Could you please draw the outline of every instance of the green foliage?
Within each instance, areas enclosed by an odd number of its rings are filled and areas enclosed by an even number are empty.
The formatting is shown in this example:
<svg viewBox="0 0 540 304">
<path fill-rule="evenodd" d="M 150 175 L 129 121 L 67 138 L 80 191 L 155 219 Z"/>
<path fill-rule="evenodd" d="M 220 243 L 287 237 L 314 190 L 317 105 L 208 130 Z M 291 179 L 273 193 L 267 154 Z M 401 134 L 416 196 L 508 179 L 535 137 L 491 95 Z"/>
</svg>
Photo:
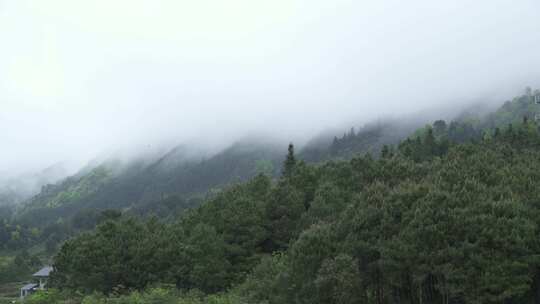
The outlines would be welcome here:
<svg viewBox="0 0 540 304">
<path fill-rule="evenodd" d="M 41 261 L 38 256 L 29 254 L 27 250 L 22 250 L 13 257 L 6 258 L 0 259 L 0 283 L 5 283 L 17 281 L 21 281 L 25 280 L 28 276 L 38 270 L 39 267 L 43 266 Z"/>
<path fill-rule="evenodd" d="M 291 176 L 296 165 L 296 159 L 294 150 L 294 146 L 291 142 L 288 147 L 288 153 L 283 165 L 283 176 L 287 177 Z"/>
<path fill-rule="evenodd" d="M 186 240 L 187 245 L 186 252 L 188 259 L 185 264 L 189 267 L 189 272 L 179 275 L 184 287 L 196 287 L 206 292 L 216 292 L 225 287 L 229 284 L 229 275 L 230 264 L 226 257 L 226 244 L 222 236 L 218 235 L 214 227 L 204 224 L 197 224 Z M 184 278 L 187 278 L 187 282 L 184 282 Z"/>
<path fill-rule="evenodd" d="M 516 127 L 507 129 L 499 136 L 477 144 L 455 145 L 445 153 L 436 154 L 414 164 L 402 154 L 376 161 L 365 158 L 352 159 L 349 163 L 330 163 L 319 169 L 326 171 L 318 178 L 332 180 L 332 184 L 321 182 L 315 198 L 301 220 L 304 231 L 299 238 L 293 238 L 279 272 L 272 272 L 272 265 L 265 259 L 240 288 L 245 297 L 264 303 L 289 303 L 379 303 L 525 303 L 538 292 L 538 257 L 539 205 L 540 197 L 535 189 L 540 186 L 539 128 L 528 120 Z M 423 141 L 437 148 L 437 139 L 427 132 Z M 271 286 L 291 286 L 274 292 L 267 292 Z"/>
<path fill-rule="evenodd" d="M 44 291 L 39 291 L 27 297 L 24 301 L 24 303 L 31 304 L 63 304 L 74 303 L 73 301 L 67 300 L 68 296 L 55 289 Z"/>
<path fill-rule="evenodd" d="M 357 261 L 345 254 L 341 254 L 332 259 L 326 259 L 319 269 L 315 282 L 316 295 L 318 303 L 341 304 L 366 303 L 367 302 L 359 288 L 362 284 L 361 277 Z"/>
<path fill-rule="evenodd" d="M 237 286 L 234 293 L 253 303 L 386 303 L 401 302 L 448 303 L 491 303 L 530 298 L 537 288 L 533 283 L 540 274 L 538 270 L 540 245 L 536 238 L 540 225 L 540 197 L 535 189 L 540 188 L 540 137 L 536 125 L 528 121 L 502 131 L 499 137 L 475 143 L 453 145 L 444 153 L 437 152 L 441 142 L 429 128 L 420 141 L 431 146 L 421 161 L 399 152 L 388 158 L 359 157 L 345 162 L 331 162 L 318 166 L 296 163 L 293 173 L 272 184 L 266 175 L 260 175 L 248 183 L 232 187 L 220 193 L 175 223 L 163 224 L 153 220 L 118 219 L 106 221 L 93 232 L 67 242 L 55 259 L 55 284 L 63 288 L 113 293 L 117 290 L 142 290 L 154 283 L 174 283 L 181 290 L 197 289 L 213 294 Z"/>
<path fill-rule="evenodd" d="M 344 133 L 341 137 L 333 137 L 333 140 L 326 140 L 324 143 L 310 144 L 301 151 L 301 157 L 307 161 L 317 162 L 332 159 L 350 159 L 357 155 L 371 154 L 372 155 L 379 155 L 384 146 L 389 146 L 397 144 L 417 129 L 422 123 L 411 121 L 382 120 L 371 124 L 367 124 L 356 132 L 353 127 L 349 132 Z"/>
<path fill-rule="evenodd" d="M 264 174 L 268 176 L 273 176 L 275 171 L 274 165 L 271 160 L 260 159 L 262 160 L 257 160 L 255 164 L 255 171 L 259 174 Z"/>
<path fill-rule="evenodd" d="M 290 284 L 289 271 L 287 257 L 283 254 L 277 253 L 273 255 L 263 257 L 258 265 L 254 268 L 252 272 L 238 288 L 238 292 L 243 295 L 247 302 L 252 303 L 264 303 L 273 304 L 286 303 L 292 288 Z"/>
<path fill-rule="evenodd" d="M 12 250 L 10 251 L 26 248 L 30 245 L 39 240 L 41 236 L 42 231 L 40 229 L 26 225 L 22 225 L 18 223 L 12 219 L 4 218 L 5 219 L 0 218 L 0 250 Z"/>
<path fill-rule="evenodd" d="M 405 303 L 455 304 L 474 303 L 538 303 L 540 292 L 540 184 L 540 127 L 528 117 L 516 122 L 513 111 L 530 111 L 529 106 L 522 97 L 487 118 L 463 117 L 448 124 L 441 120 L 420 130 L 393 149 L 389 145 L 378 159 L 365 154 L 345 161 L 330 161 L 316 165 L 309 165 L 296 159 L 292 145 L 285 161 L 282 176 L 275 180 L 265 174 L 259 174 L 246 183 L 233 185 L 209 197 L 201 206 L 187 212 L 175 221 L 159 221 L 153 218 L 134 218 L 111 211 L 103 213 L 82 213 L 77 221 L 83 229 L 99 223 L 93 231 L 79 235 L 64 243 L 54 260 L 55 271 L 51 283 L 62 290 L 83 292 L 85 303 L 362 303 L 376 304 Z M 22 238 L 24 229 L 10 229 L 10 237 Z M 362 132 L 351 131 L 344 136 L 354 142 Z M 50 232 L 27 229 L 34 238 Z M 175 285 L 176 289 L 153 288 L 164 284 Z M 46 229 L 60 229 L 65 223 L 59 222 Z"/>
<path fill-rule="evenodd" d="M 278 168 L 282 157 L 282 150 L 278 144 L 254 142 L 239 142 L 209 158 L 194 157 L 184 146 L 177 147 L 159 159 L 152 162 L 136 161 L 123 164 L 116 162 L 106 162 L 93 169 L 83 169 L 80 173 L 57 184 L 44 186 L 40 194 L 31 199 L 17 215 L 18 222 L 43 228 L 54 223 L 59 219 L 70 221 L 79 214 L 86 212 L 99 211 L 106 209 L 124 209 L 129 208 L 132 213 L 138 215 L 155 214 L 161 216 L 177 216 L 189 208 L 201 204 L 197 198 L 210 190 L 245 181 L 261 173 L 271 177 L 278 174 L 274 168 Z"/>
<path fill-rule="evenodd" d="M 102 166 L 93 170 L 88 174 L 84 176 L 78 181 L 72 184 L 66 189 L 59 192 L 47 200 L 46 206 L 50 208 L 60 206 L 67 204 L 75 203 L 79 200 L 99 190 L 102 186 L 106 184 L 111 175 L 111 171 L 107 168 Z"/>
<path fill-rule="evenodd" d="M 408 138 L 399 145 L 398 150 L 406 157 L 418 162 L 430 160 L 434 157 L 439 157 L 447 153 L 450 144 L 448 139 L 449 135 L 442 133 L 442 128 L 438 126 L 437 134 L 439 135 L 439 139 L 435 137 L 435 131 L 431 126 L 427 126 L 421 133 L 422 134 L 412 140 Z"/>
<path fill-rule="evenodd" d="M 289 251 L 290 281 L 294 291 L 294 297 L 298 303 L 315 303 L 317 300 L 317 296 L 314 279 L 316 275 L 326 257 L 334 255 L 336 244 L 331 226 L 322 224 L 324 225 L 315 225 L 310 228 L 301 234 L 297 241 L 293 244 Z"/>
<path fill-rule="evenodd" d="M 184 293 L 174 289 L 161 287 L 155 287 L 140 291 L 135 291 L 124 294 L 114 294 L 107 296 L 97 293 L 82 295 L 64 292 L 54 289 L 47 291 L 40 291 L 26 298 L 24 303 L 37 304 L 241 304 L 245 303 L 239 297 L 232 294 L 216 294 L 207 296 L 195 291 Z"/>
<path fill-rule="evenodd" d="M 297 227 L 297 223 L 305 210 L 301 192 L 291 185 L 289 181 L 285 180 L 280 183 L 270 194 L 266 207 L 266 215 L 268 220 L 268 224 L 270 236 L 267 245 L 267 251 L 272 252 L 278 250 L 286 249 L 291 239 L 295 237 L 298 233 Z"/>
</svg>

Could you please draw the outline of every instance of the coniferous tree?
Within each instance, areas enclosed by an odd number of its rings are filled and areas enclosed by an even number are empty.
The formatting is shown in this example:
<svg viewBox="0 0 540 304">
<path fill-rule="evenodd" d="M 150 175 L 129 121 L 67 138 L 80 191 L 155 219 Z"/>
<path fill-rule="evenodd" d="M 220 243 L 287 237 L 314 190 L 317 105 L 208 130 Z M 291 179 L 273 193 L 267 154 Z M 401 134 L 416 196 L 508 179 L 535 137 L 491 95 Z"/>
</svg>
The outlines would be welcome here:
<svg viewBox="0 0 540 304">
<path fill-rule="evenodd" d="M 500 128 L 496 127 L 498 128 L 495 128 L 494 133 L 494 138 L 499 138 L 501 134 L 500 135 L 501 131 L 500 133 Z"/>
<path fill-rule="evenodd" d="M 433 132 L 433 130 L 432 128 L 428 128 L 426 135 L 424 139 L 424 144 L 428 150 L 428 153 L 432 155 L 433 155 L 434 150 L 436 142 Z"/>
<path fill-rule="evenodd" d="M 390 157 L 390 150 L 388 146 L 389 145 L 384 145 L 381 151 L 381 156 L 382 158 L 386 158 Z"/>
<path fill-rule="evenodd" d="M 349 138 L 351 139 L 355 137 L 356 135 L 355 128 L 353 127 L 352 126 L 349 132 Z"/>
<path fill-rule="evenodd" d="M 443 120 L 438 120 L 433 123 L 434 135 L 438 137 L 444 135 L 447 131 L 447 126 L 445 121 Z"/>
<path fill-rule="evenodd" d="M 332 144 L 334 147 L 337 147 L 338 143 L 338 139 L 337 136 L 334 136 L 334 138 Z"/>
<path fill-rule="evenodd" d="M 376 160 L 366 156 L 356 157 L 349 161 L 331 161 L 315 166 L 295 160 L 292 143 L 284 167 L 284 175 L 274 184 L 268 176 L 258 175 L 251 182 L 231 187 L 217 194 L 172 225 L 123 217 L 108 219 L 91 233 L 86 233 L 64 243 L 55 260 L 54 282 L 61 288 L 108 292 L 120 285 L 139 291 L 153 284 L 174 283 L 182 290 L 197 289 L 207 293 L 221 292 L 240 283 L 239 293 L 242 301 L 220 303 L 314 304 L 331 303 L 365 303 L 376 304 L 413 303 L 540 303 L 540 243 L 537 237 L 540 225 L 540 177 L 540 131 L 535 121 L 520 123 L 522 113 L 512 116 L 513 125 L 501 130 L 494 127 L 509 124 L 506 119 L 483 130 L 474 123 L 452 122 L 446 133 L 440 134 L 428 127 L 400 144 L 396 157 Z M 26 232 L 23 228 L 12 231 L 14 237 L 23 238 Z M 494 133 L 497 140 L 484 139 L 481 132 Z M 456 141 L 449 139 L 450 128 L 455 136 Z M 11 237 L 0 229 L 0 236 Z M 385 154 L 392 155 L 391 148 Z"/>
<path fill-rule="evenodd" d="M 285 161 L 284 162 L 283 174 L 286 178 L 291 176 L 295 166 L 296 166 L 296 159 L 294 151 L 294 146 L 291 142 L 288 147 L 288 153 Z"/>
</svg>

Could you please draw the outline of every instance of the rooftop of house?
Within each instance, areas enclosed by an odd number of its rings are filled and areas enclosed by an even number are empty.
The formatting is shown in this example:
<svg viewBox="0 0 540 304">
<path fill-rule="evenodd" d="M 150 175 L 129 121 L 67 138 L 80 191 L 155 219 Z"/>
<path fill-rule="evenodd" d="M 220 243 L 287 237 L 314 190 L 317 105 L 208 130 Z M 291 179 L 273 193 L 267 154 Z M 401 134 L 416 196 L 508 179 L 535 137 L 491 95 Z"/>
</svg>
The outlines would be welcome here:
<svg viewBox="0 0 540 304">
<path fill-rule="evenodd" d="M 53 269 L 54 268 L 50 266 L 46 266 L 37 272 L 32 275 L 35 277 L 48 277 L 50 273 Z"/>
<path fill-rule="evenodd" d="M 32 283 L 31 284 L 27 284 L 22 287 L 21 290 L 31 290 L 37 287 L 38 285 L 39 284 Z"/>
</svg>

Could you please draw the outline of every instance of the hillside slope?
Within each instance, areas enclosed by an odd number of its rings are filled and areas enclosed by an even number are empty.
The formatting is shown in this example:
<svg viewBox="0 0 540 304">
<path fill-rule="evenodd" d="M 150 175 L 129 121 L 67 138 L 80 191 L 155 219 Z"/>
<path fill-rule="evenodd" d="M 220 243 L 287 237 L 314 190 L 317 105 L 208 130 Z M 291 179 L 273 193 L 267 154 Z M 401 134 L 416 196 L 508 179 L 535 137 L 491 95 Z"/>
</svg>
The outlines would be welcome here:
<svg viewBox="0 0 540 304">
<path fill-rule="evenodd" d="M 143 216 L 154 215 L 172 220 L 186 209 L 198 206 L 210 193 L 211 197 L 229 185 L 244 181 L 262 172 L 274 177 L 279 176 L 285 148 L 280 144 L 251 139 L 235 144 L 211 157 L 194 159 L 184 145 L 150 161 L 140 160 L 127 163 L 109 160 L 87 168 L 59 183 L 45 186 L 40 193 L 28 201 L 12 216 L 14 210 L 10 208 L 0 209 L 0 214 L 5 223 L 0 232 L 10 248 L 46 243 L 51 252 L 65 238 L 94 227 L 102 219 L 101 212 L 108 209 L 116 209 L 130 214 Z M 314 141 L 298 154 L 298 158 L 317 163 L 333 160 L 348 159 L 367 153 L 377 157 L 387 157 L 398 152 L 418 162 L 428 160 L 435 154 L 439 156 L 447 152 L 453 144 L 490 139 L 508 128 L 508 123 L 520 124 L 525 119 L 531 123 L 540 111 L 540 106 L 532 102 L 531 96 L 523 95 L 505 103 L 497 110 L 487 115 L 481 115 L 474 111 L 465 112 L 451 122 L 439 120 L 431 124 L 421 121 L 386 121 L 368 125 L 356 132 L 349 131 L 341 138 Z"/>
<path fill-rule="evenodd" d="M 540 105 L 534 102 L 534 94 L 540 95 L 539 89 L 534 93 L 530 90 L 525 94 L 505 102 L 499 107 L 492 111 L 487 110 L 488 106 L 477 104 L 458 112 L 449 121 L 441 120 L 431 121 L 425 117 L 412 117 L 400 119 L 385 119 L 372 123 L 367 124 L 357 130 L 353 127 L 348 130 L 344 130 L 341 135 L 331 136 L 327 134 L 309 143 L 299 154 L 300 158 L 310 162 L 318 162 L 330 159 L 349 159 L 360 154 L 369 154 L 378 157 L 384 146 L 396 145 L 406 138 L 424 137 L 428 129 L 433 129 L 434 135 L 440 137 L 444 135 L 451 142 L 459 143 L 468 141 L 473 139 L 478 140 L 485 136 L 492 136 L 497 128 L 501 129 L 506 128 L 510 124 L 520 123 L 524 118 L 531 121 L 540 117 Z"/>
<path fill-rule="evenodd" d="M 312 304 L 395 303 L 540 303 L 540 243 L 537 237 L 540 231 L 540 123 L 528 117 L 537 112 L 536 105 L 529 111 L 514 111 L 531 106 L 520 97 L 491 115 L 474 122 L 464 120 L 447 124 L 441 120 L 420 130 L 393 148 L 389 147 L 378 159 L 368 155 L 310 165 L 298 160 L 290 149 L 281 177 L 275 182 L 263 174 L 221 192 L 173 223 L 122 217 L 107 221 L 94 230 L 66 242 L 54 259 L 53 282 L 65 290 L 85 290 L 86 294 L 73 296 L 95 302 L 97 292 L 108 294 L 120 286 L 138 291 L 123 297 L 123 301 L 182 298 L 192 304 L 190 291 L 200 290 L 208 297 L 207 303 L 308 303 Z M 115 303 L 117 297 L 100 298 L 101 303 Z M 151 288 L 160 284 L 170 284 L 170 290 Z M 493 129 L 486 127 L 494 121 Z"/>
<path fill-rule="evenodd" d="M 34 195 L 38 194 L 42 186 L 48 184 L 57 182 L 68 176 L 69 174 L 64 164 L 58 163 L 41 170 L 16 176 L 5 178 L 0 175 L 0 206 L 5 205 L 3 206 L 9 205 L 13 206 L 28 199 Z"/>
<path fill-rule="evenodd" d="M 115 161 L 108 161 L 90 170 L 68 178 L 59 183 L 44 186 L 39 194 L 30 199 L 18 213 L 19 222 L 35 226 L 41 226 L 53 223 L 60 219 L 66 219 L 84 210 L 118 209 L 123 210 L 145 206 L 150 212 L 154 203 L 157 210 L 160 201 L 172 196 L 186 199 L 191 197 L 203 195 L 210 190 L 246 180 L 262 170 L 272 175 L 276 173 L 282 158 L 281 148 L 276 144 L 252 144 L 240 142 L 211 157 L 202 160 L 186 159 L 181 147 L 177 147 L 154 162 L 135 161 L 125 164 Z M 180 199 L 176 203 L 188 204 Z M 175 209 L 188 206 L 174 206 Z"/>
</svg>

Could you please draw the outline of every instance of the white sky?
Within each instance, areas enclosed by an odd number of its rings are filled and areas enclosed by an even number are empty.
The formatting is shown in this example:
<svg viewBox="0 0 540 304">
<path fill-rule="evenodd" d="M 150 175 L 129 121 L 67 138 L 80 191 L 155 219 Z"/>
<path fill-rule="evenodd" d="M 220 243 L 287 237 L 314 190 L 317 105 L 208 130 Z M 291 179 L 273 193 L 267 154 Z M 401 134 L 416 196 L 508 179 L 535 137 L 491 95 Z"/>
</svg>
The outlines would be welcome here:
<svg viewBox="0 0 540 304">
<path fill-rule="evenodd" d="M 540 86 L 540 0 L 461 0 L 445 1 L 421 0 L 127 0 L 0 0 L 0 172 L 11 172 L 46 166 L 60 160 L 87 160 L 106 150 L 202 138 L 212 142 L 232 140 L 248 132 L 265 131 L 289 139 L 312 135 L 325 128 L 356 119 L 358 124 L 381 116 L 408 113 L 444 105 L 451 101 L 484 98 L 504 99 L 518 93 L 525 85 Z"/>
</svg>

